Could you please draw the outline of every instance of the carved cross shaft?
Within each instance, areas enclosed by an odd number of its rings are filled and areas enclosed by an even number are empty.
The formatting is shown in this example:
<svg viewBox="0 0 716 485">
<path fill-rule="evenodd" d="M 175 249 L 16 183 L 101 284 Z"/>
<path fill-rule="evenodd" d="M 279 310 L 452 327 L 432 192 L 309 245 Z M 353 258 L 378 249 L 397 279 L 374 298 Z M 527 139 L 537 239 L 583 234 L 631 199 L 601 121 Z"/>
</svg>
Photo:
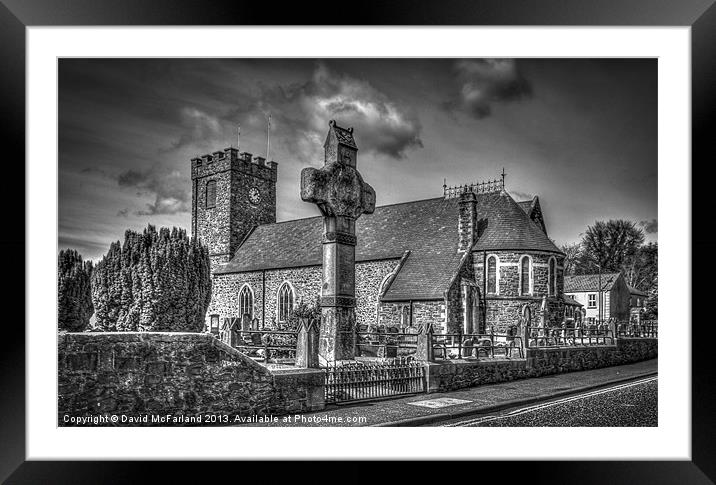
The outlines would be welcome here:
<svg viewBox="0 0 716 485">
<path fill-rule="evenodd" d="M 320 333 L 319 353 L 322 363 L 353 358 L 353 343 L 355 324 L 355 250 L 356 243 L 355 222 L 363 213 L 372 214 L 375 209 L 375 190 L 364 181 L 356 168 L 357 149 L 351 130 L 340 128 L 332 120 L 324 147 L 326 155 L 323 168 L 304 168 L 301 173 L 301 199 L 316 204 L 324 217 L 322 284 L 321 295 L 322 319 Z"/>
</svg>

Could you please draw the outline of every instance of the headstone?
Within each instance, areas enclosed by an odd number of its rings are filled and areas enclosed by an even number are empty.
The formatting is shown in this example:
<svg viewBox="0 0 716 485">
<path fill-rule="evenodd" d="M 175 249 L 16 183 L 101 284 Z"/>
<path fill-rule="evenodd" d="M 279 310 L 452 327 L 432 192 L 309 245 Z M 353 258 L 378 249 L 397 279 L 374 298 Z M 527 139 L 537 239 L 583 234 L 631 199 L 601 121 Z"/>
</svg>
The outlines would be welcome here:
<svg viewBox="0 0 716 485">
<path fill-rule="evenodd" d="M 318 352 L 319 346 L 319 334 L 316 321 L 306 318 L 299 319 L 299 325 L 296 350 L 295 366 L 303 368 L 319 368 L 319 356 Z"/>
</svg>

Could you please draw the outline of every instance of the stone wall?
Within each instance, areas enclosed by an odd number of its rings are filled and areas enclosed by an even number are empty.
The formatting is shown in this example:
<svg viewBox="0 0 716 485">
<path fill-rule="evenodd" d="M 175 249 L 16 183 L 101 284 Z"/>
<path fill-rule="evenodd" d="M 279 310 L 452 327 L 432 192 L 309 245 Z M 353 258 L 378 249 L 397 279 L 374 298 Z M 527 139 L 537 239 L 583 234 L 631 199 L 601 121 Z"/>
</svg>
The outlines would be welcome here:
<svg viewBox="0 0 716 485">
<path fill-rule="evenodd" d="M 446 315 L 446 306 L 444 300 L 431 300 L 429 301 L 416 301 L 412 302 L 412 322 L 410 318 L 411 312 L 411 302 L 384 302 L 380 303 L 379 312 L 379 324 L 389 327 L 393 327 L 404 329 L 410 326 L 417 327 L 432 324 L 435 333 L 444 333 L 445 329 Z"/>
<path fill-rule="evenodd" d="M 410 302 L 382 302 L 379 306 L 379 316 L 378 320 L 379 324 L 389 327 L 403 328 L 410 325 Z"/>
<path fill-rule="evenodd" d="M 239 317 L 239 293 L 244 284 L 249 285 L 254 297 L 254 317 L 268 327 L 272 327 L 277 319 L 277 296 L 279 288 L 284 282 L 288 282 L 294 291 L 294 303 L 298 305 L 301 301 L 314 305 L 321 290 L 322 266 L 309 266 L 305 267 L 227 274 L 216 274 L 212 280 L 212 299 L 206 314 L 206 321 L 208 326 L 211 315 L 218 314 L 221 320 L 226 317 Z M 378 295 L 382 281 L 398 265 L 399 259 L 377 261 L 361 262 L 356 264 L 356 324 L 375 324 L 378 311 Z M 265 276 L 265 299 L 263 292 Z"/>
<path fill-rule="evenodd" d="M 65 416 L 85 416 L 112 415 L 123 416 L 168 415 L 180 417 L 223 416 L 249 416 L 267 414 L 281 414 L 323 409 L 323 371 L 303 368 L 287 372 L 271 371 L 208 334 L 186 333 L 133 333 L 60 333 L 58 341 L 58 413 L 60 425 L 68 425 Z"/>
<path fill-rule="evenodd" d="M 587 347 L 527 349 L 526 359 L 467 361 L 443 361 L 426 364 L 427 387 L 429 392 L 443 392 L 485 384 L 491 384 L 532 377 L 621 365 L 656 358 L 658 345 L 658 339 L 618 339 L 616 345 Z"/>
<path fill-rule="evenodd" d="M 427 324 L 433 324 L 433 332 L 437 334 L 445 333 L 446 307 L 445 302 L 439 300 L 437 301 L 419 301 L 413 303 L 413 326 L 422 327 L 424 328 Z"/>
<path fill-rule="evenodd" d="M 473 261 L 474 273 L 476 282 L 482 291 L 486 288 L 484 281 L 485 277 L 483 259 L 492 255 L 498 257 L 497 276 L 497 292 L 484 294 L 485 316 L 488 328 L 494 325 L 497 332 L 503 332 L 511 325 L 517 325 L 521 306 L 526 303 L 531 307 L 533 318 L 533 325 L 539 324 L 542 319 L 541 305 L 543 296 L 547 296 L 548 320 L 545 325 L 550 326 L 560 325 L 564 315 L 563 289 L 564 285 L 563 257 L 552 253 L 499 251 L 488 253 L 473 253 Z M 519 261 L 524 254 L 532 257 L 532 293 L 528 295 L 520 295 L 520 286 Z M 556 279 L 557 291 L 555 295 L 549 296 L 548 290 L 549 272 L 548 267 L 549 261 L 553 256 L 556 261 Z"/>
<path fill-rule="evenodd" d="M 365 324 L 375 324 L 378 313 L 378 297 L 383 281 L 396 267 L 400 260 L 398 259 L 389 259 L 391 260 L 360 262 L 356 264 L 355 282 L 356 310 L 356 322 L 358 325 Z"/>
</svg>

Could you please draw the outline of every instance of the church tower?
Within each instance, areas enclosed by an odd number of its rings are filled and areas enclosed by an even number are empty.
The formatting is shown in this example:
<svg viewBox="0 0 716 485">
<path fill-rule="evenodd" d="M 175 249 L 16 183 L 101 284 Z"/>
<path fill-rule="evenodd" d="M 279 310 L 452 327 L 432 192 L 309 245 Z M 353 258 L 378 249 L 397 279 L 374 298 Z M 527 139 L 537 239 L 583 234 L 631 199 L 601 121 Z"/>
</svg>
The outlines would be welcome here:
<svg viewBox="0 0 716 485">
<path fill-rule="evenodd" d="M 233 147 L 191 159 L 192 199 L 192 234 L 198 236 L 209 249 L 212 274 L 219 265 L 227 263 L 253 228 L 258 225 L 276 222 L 276 196 L 277 162 L 266 162 L 265 158 L 244 152 L 240 153 Z"/>
</svg>

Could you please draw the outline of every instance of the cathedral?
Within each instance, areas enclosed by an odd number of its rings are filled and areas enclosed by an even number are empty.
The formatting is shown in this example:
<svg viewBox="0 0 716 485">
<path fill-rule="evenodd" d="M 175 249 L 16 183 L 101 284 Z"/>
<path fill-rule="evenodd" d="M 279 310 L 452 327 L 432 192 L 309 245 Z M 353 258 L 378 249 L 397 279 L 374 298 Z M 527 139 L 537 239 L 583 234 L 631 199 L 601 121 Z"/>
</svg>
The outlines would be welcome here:
<svg viewBox="0 0 716 485">
<path fill-rule="evenodd" d="M 529 201 L 515 201 L 506 190 L 503 180 L 442 189 L 443 196 L 376 207 L 372 214 L 364 214 L 355 223 L 357 242 L 355 249 L 355 308 L 357 325 L 383 325 L 404 330 L 430 323 L 436 333 L 503 331 L 516 324 L 525 303 L 531 308 L 535 325 L 558 326 L 565 316 L 565 307 L 563 265 L 564 255 L 548 236 L 538 196 Z M 315 304 L 321 294 L 323 217 L 319 216 L 276 223 L 276 187 L 278 164 L 229 147 L 191 160 L 192 196 L 192 230 L 210 249 L 213 293 L 206 317 L 209 330 L 217 332 L 224 319 L 250 320 L 255 328 L 276 328 L 286 322 L 293 308 L 301 302 Z M 342 144 L 358 151 L 352 131 L 331 123 L 326 143 L 338 145 L 324 149 L 340 150 Z"/>
</svg>

